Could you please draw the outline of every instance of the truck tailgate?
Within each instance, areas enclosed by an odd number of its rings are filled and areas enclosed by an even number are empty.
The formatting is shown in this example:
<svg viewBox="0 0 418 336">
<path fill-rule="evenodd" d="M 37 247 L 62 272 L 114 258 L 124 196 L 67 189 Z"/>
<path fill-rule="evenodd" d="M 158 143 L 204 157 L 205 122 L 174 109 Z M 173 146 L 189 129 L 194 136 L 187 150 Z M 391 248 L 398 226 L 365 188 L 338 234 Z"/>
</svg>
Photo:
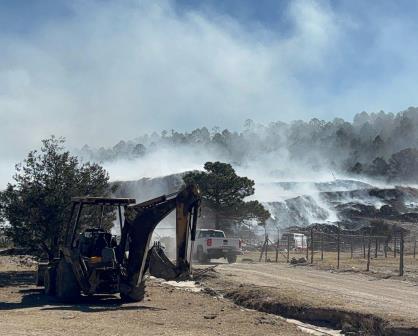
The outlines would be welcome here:
<svg viewBox="0 0 418 336">
<path fill-rule="evenodd" d="M 238 238 L 219 238 L 215 237 L 213 238 L 209 238 L 212 239 L 212 244 L 211 248 L 215 248 L 232 249 L 239 249 L 239 243 L 240 239 Z"/>
</svg>

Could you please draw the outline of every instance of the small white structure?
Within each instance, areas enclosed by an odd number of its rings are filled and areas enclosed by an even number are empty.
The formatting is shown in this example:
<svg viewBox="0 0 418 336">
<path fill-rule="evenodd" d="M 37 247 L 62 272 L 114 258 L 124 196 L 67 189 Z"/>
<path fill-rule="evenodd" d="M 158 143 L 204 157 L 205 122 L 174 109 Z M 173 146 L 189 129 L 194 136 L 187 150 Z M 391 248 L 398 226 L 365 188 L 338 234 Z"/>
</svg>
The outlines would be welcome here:
<svg viewBox="0 0 418 336">
<path fill-rule="evenodd" d="M 301 233 L 293 233 L 294 243 L 294 248 L 297 249 L 303 249 L 307 248 L 307 236 Z"/>
</svg>

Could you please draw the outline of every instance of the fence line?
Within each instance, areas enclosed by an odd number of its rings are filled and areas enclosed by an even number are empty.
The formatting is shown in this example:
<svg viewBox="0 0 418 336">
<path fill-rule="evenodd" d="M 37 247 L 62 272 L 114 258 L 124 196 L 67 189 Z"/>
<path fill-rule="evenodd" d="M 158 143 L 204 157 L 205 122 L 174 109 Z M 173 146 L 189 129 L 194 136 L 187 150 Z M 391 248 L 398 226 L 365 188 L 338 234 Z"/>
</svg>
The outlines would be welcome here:
<svg viewBox="0 0 418 336">
<path fill-rule="evenodd" d="M 298 255 L 305 258 L 305 262 L 311 264 L 324 262 L 326 258 L 330 262 L 329 256 L 333 256 L 337 270 L 343 264 L 346 266 L 357 264 L 362 267 L 367 271 L 383 269 L 388 268 L 392 269 L 396 265 L 397 273 L 401 276 L 407 271 L 413 271 L 418 273 L 418 265 L 411 261 L 416 261 L 417 245 L 417 238 L 415 234 L 407 234 L 406 230 L 398 228 L 387 235 L 375 235 L 365 232 L 358 234 L 342 231 L 338 226 L 337 233 L 332 233 L 319 231 L 312 228 L 308 230 L 302 230 L 285 233 L 281 238 L 274 242 L 270 240 L 267 235 L 261 250 L 259 261 L 261 262 L 264 254 L 264 262 L 270 261 L 268 254 L 269 250 L 275 250 L 275 262 L 279 262 L 279 259 L 284 260 L 289 263 Z M 295 234 L 298 234 L 300 239 L 297 242 Z M 405 258 L 407 258 L 407 266 L 405 266 Z M 392 256 L 388 252 L 393 252 Z"/>
</svg>

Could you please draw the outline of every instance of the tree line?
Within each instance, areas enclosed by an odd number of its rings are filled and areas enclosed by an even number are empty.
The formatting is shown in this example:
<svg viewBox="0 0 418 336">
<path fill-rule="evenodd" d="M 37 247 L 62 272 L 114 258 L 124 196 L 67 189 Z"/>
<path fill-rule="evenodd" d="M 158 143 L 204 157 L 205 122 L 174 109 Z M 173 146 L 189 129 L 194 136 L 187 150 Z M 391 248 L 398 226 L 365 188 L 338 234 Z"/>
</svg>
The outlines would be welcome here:
<svg viewBox="0 0 418 336">
<path fill-rule="evenodd" d="M 395 114 L 386 112 L 370 113 L 363 112 L 356 115 L 351 123 L 338 117 L 331 121 L 327 121 L 314 118 L 308 121 L 299 120 L 288 123 L 278 121 L 265 125 L 247 119 L 241 131 L 222 130 L 217 126 L 210 130 L 206 127 L 198 128 L 190 132 L 179 132 L 174 130 L 142 135 L 132 140 L 122 140 L 110 148 L 92 148 L 86 145 L 77 153 L 83 157 L 96 162 L 103 162 L 121 159 L 138 159 L 167 146 L 194 146 L 204 151 L 216 153 L 220 161 L 225 161 L 239 165 L 267 154 L 276 154 L 281 159 L 285 153 L 287 159 L 315 170 L 319 167 L 327 167 L 346 174 L 363 175 L 390 181 L 410 182 L 418 179 L 418 108 L 411 108 Z"/>
</svg>

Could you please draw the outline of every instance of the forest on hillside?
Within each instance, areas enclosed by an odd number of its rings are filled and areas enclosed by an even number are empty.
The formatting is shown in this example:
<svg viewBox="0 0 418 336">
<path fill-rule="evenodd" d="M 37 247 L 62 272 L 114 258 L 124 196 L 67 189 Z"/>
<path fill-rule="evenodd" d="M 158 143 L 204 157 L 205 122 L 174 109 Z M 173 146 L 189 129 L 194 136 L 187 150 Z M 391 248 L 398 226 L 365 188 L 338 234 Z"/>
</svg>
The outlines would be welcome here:
<svg viewBox="0 0 418 336">
<path fill-rule="evenodd" d="M 83 146 L 77 153 L 86 159 L 101 162 L 115 161 L 121 159 L 133 160 L 142 158 L 162 148 L 187 148 L 191 146 L 196 149 L 214 154 L 216 158 L 239 166 L 251 160 L 261 160 L 270 154 L 278 160 L 288 160 L 314 170 L 326 167 L 340 173 L 366 176 L 393 182 L 415 183 L 418 179 L 418 108 L 412 107 L 395 114 L 383 112 L 371 113 L 363 112 L 356 115 L 351 122 L 336 117 L 332 122 L 314 118 L 308 121 L 297 120 L 289 123 L 278 121 L 272 122 L 267 125 L 259 124 L 251 120 L 245 120 L 242 130 L 234 131 L 217 127 L 210 129 L 203 127 L 184 133 L 173 130 L 141 135 L 134 139 L 124 139 L 109 148 L 93 148 L 88 145 Z"/>
</svg>

